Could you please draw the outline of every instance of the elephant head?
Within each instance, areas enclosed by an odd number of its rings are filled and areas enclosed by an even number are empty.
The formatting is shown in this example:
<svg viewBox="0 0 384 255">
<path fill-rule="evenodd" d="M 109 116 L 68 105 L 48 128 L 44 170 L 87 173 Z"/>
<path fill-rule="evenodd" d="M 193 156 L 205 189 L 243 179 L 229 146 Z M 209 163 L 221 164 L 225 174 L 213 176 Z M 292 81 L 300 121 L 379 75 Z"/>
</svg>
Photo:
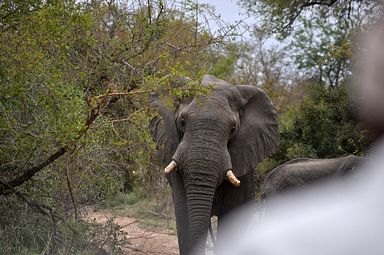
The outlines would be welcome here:
<svg viewBox="0 0 384 255">
<path fill-rule="evenodd" d="M 176 103 L 174 109 L 170 109 L 164 106 L 163 99 L 154 94 L 151 101 L 162 117 L 153 119 L 150 126 L 152 135 L 157 143 L 160 157 L 164 163 L 168 165 L 165 170 L 171 183 L 177 223 L 180 253 L 189 254 L 192 249 L 197 250 L 201 253 L 205 246 L 206 237 L 211 215 L 212 204 L 216 188 L 226 179 L 230 178 L 233 185 L 239 185 L 237 178 L 246 175 L 249 171 L 253 171 L 258 163 L 275 151 L 277 143 L 277 117 L 274 106 L 266 93 L 254 86 L 244 85 L 235 86 L 211 76 L 207 75 L 202 78 L 202 86 L 210 86 L 208 94 L 182 100 Z"/>
</svg>

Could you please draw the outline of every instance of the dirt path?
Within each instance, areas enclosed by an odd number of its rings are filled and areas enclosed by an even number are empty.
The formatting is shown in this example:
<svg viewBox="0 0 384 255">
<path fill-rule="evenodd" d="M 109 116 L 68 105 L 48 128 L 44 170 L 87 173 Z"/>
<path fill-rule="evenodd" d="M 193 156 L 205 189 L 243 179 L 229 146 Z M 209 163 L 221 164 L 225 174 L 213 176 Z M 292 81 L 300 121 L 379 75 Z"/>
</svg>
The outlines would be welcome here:
<svg viewBox="0 0 384 255">
<path fill-rule="evenodd" d="M 109 218 L 113 218 L 116 223 L 121 226 L 123 231 L 127 233 L 126 235 L 129 245 L 124 248 L 124 255 L 142 255 L 153 254 L 174 255 L 179 254 L 176 234 L 171 231 L 166 229 L 161 229 L 148 226 L 144 227 L 140 220 L 133 218 L 113 215 L 111 211 L 106 210 L 94 211 L 90 210 L 87 217 L 91 220 L 95 219 L 97 222 L 102 223 L 106 222 Z"/>
</svg>

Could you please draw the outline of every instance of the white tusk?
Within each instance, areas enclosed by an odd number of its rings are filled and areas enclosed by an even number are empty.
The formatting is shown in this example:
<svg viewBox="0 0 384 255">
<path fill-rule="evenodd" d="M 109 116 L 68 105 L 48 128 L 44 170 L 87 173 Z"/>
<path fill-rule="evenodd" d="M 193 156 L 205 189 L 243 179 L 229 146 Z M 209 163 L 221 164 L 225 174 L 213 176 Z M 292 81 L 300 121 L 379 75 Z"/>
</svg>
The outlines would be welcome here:
<svg viewBox="0 0 384 255">
<path fill-rule="evenodd" d="M 232 170 L 228 170 L 226 174 L 227 177 L 230 182 L 235 186 L 240 186 L 240 181 L 237 179 Z"/>
<path fill-rule="evenodd" d="M 164 173 L 167 174 L 168 174 L 175 170 L 177 166 L 177 164 L 173 159 L 172 162 L 164 169 Z"/>
</svg>

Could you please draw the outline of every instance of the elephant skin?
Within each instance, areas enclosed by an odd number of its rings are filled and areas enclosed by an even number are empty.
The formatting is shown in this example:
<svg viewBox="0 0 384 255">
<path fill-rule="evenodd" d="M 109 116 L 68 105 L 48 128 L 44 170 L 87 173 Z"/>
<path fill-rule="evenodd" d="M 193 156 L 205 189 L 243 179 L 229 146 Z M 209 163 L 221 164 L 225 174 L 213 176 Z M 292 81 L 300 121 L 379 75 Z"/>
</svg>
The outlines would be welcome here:
<svg viewBox="0 0 384 255">
<path fill-rule="evenodd" d="M 270 155 L 276 150 L 277 142 L 277 117 L 275 109 L 271 101 L 265 92 L 254 86 L 246 85 L 235 86 L 207 74 L 202 80 L 200 85 L 208 89 L 208 93 L 188 98 L 176 99 L 169 95 L 160 96 L 156 94 L 151 94 L 151 102 L 160 115 L 152 120 L 150 126 L 152 136 L 157 144 L 159 156 L 170 172 L 177 165 L 176 170 L 169 173 L 167 177 L 172 189 L 172 196 L 174 205 L 180 254 L 204 254 L 206 239 L 211 216 L 217 214 L 219 221 L 218 236 L 220 236 L 220 226 L 228 212 L 252 200 L 255 195 L 255 188 L 254 169 L 259 162 Z M 231 169 L 240 182 L 240 186 L 234 186 L 226 177 L 227 171 Z M 181 78 L 174 82 L 176 87 L 183 87 L 191 80 L 185 78 Z M 166 106 L 171 99 L 174 103 L 172 108 Z"/>
<path fill-rule="evenodd" d="M 261 198 L 268 198 L 274 195 L 298 188 L 298 187 L 316 182 L 324 179 L 342 176 L 348 173 L 361 164 L 363 157 L 350 155 L 345 157 L 326 159 L 293 159 L 275 168 L 268 173 L 263 182 L 261 190 Z"/>
</svg>

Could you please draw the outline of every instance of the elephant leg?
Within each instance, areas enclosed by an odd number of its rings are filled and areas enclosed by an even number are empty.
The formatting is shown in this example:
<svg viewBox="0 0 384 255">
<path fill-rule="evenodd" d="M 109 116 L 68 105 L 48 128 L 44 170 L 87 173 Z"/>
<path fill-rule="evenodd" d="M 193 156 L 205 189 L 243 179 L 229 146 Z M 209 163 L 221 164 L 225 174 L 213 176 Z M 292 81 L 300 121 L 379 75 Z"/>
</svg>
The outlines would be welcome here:
<svg viewBox="0 0 384 255">
<path fill-rule="evenodd" d="M 254 200 L 255 200 L 256 186 L 255 171 L 250 171 L 245 175 L 239 178 L 240 182 L 241 180 L 241 185 L 238 187 L 233 186 L 229 181 L 225 180 L 223 181 L 222 186 L 221 194 L 222 198 L 222 204 L 220 213 L 219 217 L 223 218 L 229 213 L 235 209 Z"/>
<path fill-rule="evenodd" d="M 189 235 L 189 231 L 188 214 L 186 202 L 186 194 L 183 182 L 181 177 L 178 172 L 173 172 L 170 182 L 172 189 L 172 195 L 174 206 L 176 221 L 178 240 L 180 255 L 187 255 L 189 251 L 189 246 L 188 241 Z"/>
<path fill-rule="evenodd" d="M 242 184 L 238 187 L 233 186 L 229 181 L 225 180 L 223 182 L 219 187 L 218 198 L 219 202 L 218 211 L 218 217 L 217 242 L 220 242 L 220 236 L 226 234 L 224 229 L 223 224 L 225 225 L 225 218 L 233 211 L 241 206 L 249 203 L 255 200 L 256 186 L 255 172 L 250 170 L 247 174 L 239 178 Z M 251 220 L 251 217 L 246 214 L 245 217 L 242 213 L 242 217 L 239 217 L 236 225 L 241 225 L 246 227 Z"/>
</svg>

